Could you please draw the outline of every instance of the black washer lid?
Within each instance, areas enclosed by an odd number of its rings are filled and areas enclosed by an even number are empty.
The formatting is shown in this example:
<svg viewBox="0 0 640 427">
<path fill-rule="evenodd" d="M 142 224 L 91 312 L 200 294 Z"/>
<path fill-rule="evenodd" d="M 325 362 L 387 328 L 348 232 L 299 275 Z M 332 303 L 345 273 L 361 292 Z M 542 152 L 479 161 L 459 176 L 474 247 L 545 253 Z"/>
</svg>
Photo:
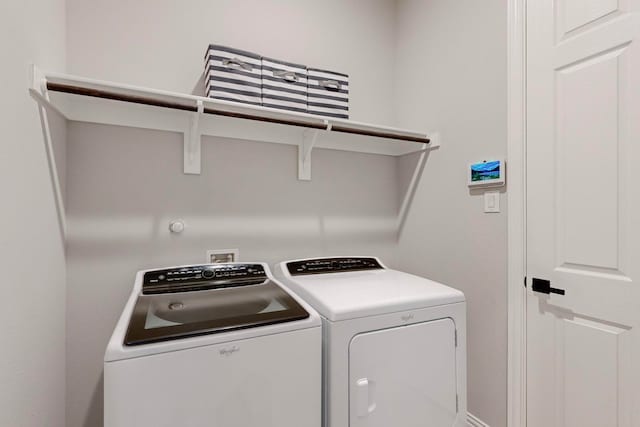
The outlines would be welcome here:
<svg viewBox="0 0 640 427">
<path fill-rule="evenodd" d="M 276 283 L 267 278 L 264 268 L 259 264 L 222 264 L 220 265 L 191 266 L 147 272 L 144 277 L 143 291 L 138 297 L 129 321 L 124 344 L 130 346 L 256 327 L 308 318 L 310 314 L 290 295 Z M 210 280 L 203 278 L 203 272 L 212 270 L 214 274 Z M 204 276 L 211 276 L 206 272 Z"/>
</svg>

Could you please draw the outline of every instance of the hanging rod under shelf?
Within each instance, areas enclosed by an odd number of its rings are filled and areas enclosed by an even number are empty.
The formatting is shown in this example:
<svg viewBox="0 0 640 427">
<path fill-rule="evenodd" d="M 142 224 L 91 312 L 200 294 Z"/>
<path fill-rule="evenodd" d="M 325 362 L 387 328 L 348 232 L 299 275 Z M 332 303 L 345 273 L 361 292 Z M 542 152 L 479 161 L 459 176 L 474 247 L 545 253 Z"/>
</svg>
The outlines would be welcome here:
<svg viewBox="0 0 640 427">
<path fill-rule="evenodd" d="M 426 144 L 430 144 L 431 140 L 425 137 L 363 129 L 338 124 L 334 124 L 328 129 L 326 125 L 321 123 L 306 122 L 301 120 L 282 119 L 254 114 L 242 113 L 205 107 L 202 113 L 214 115 L 279 124 L 302 127 L 321 130 L 330 130 L 336 132 L 401 141 L 405 141 Z M 189 105 L 148 97 L 114 92 L 98 89 L 52 82 L 48 81 L 46 84 L 47 90 L 57 92 L 98 98 L 173 109 L 192 112 L 198 112 L 197 105 Z"/>
<path fill-rule="evenodd" d="M 431 142 L 429 138 L 417 137 L 406 135 L 395 134 L 387 132 L 370 131 L 362 129 L 350 128 L 345 126 L 333 125 L 330 131 L 345 133 L 382 138 L 413 142 L 427 144 Z"/>
<path fill-rule="evenodd" d="M 46 83 L 47 90 L 77 95 L 86 96 L 104 99 L 120 101 L 167 108 L 195 112 L 197 111 L 197 106 L 186 105 L 152 98 L 133 95 L 122 94 L 96 89 L 50 82 Z"/>
<path fill-rule="evenodd" d="M 247 114 L 208 108 L 204 108 L 203 113 L 208 114 L 243 119 L 273 123 L 317 129 L 326 129 L 325 124 L 314 123 L 310 123 L 299 121 L 278 119 L 269 117 Z"/>
</svg>

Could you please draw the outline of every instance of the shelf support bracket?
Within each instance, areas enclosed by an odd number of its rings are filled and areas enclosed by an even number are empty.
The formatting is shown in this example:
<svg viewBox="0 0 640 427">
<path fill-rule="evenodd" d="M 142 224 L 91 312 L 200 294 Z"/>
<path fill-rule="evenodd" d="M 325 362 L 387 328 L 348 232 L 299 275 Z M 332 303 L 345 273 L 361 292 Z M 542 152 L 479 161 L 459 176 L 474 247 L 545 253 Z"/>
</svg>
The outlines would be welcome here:
<svg viewBox="0 0 640 427">
<path fill-rule="evenodd" d="M 200 118 L 204 112 L 204 105 L 201 100 L 197 100 L 197 111 L 190 115 L 188 126 L 184 134 L 184 174 L 201 174 L 201 133 L 199 124 Z"/>
<path fill-rule="evenodd" d="M 431 141 L 428 148 L 418 151 L 419 155 L 410 181 L 409 182 L 398 213 L 397 239 L 399 240 L 403 232 L 406 221 L 417 190 L 418 185 L 421 179 L 428 159 L 431 151 L 441 146 L 441 138 L 439 133 L 434 132 L 428 134 Z"/>
<path fill-rule="evenodd" d="M 56 162 L 52 135 L 48 113 L 48 108 L 57 111 L 50 103 L 47 86 L 47 81 L 45 75 L 35 65 L 31 65 L 30 72 L 31 87 L 29 89 L 29 93 L 38 105 L 38 109 L 49 172 L 53 190 L 58 219 L 59 229 L 63 240 L 66 235 L 66 216 L 64 200 L 62 189 L 58 173 L 58 167 Z"/>
<path fill-rule="evenodd" d="M 316 143 L 320 130 L 316 129 L 308 129 L 303 132 L 302 140 L 298 147 L 298 179 L 302 181 L 311 181 L 311 156 L 312 150 Z"/>
</svg>

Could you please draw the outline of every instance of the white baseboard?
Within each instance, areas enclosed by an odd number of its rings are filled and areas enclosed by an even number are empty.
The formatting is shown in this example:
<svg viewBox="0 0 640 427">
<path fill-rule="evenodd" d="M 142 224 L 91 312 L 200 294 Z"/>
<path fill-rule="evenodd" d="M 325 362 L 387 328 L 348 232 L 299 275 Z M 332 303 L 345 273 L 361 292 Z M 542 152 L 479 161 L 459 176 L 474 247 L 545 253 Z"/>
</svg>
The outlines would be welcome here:
<svg viewBox="0 0 640 427">
<path fill-rule="evenodd" d="M 467 425 L 470 427 L 489 427 L 489 425 L 485 423 L 481 420 L 470 413 L 468 413 L 467 416 Z"/>
</svg>

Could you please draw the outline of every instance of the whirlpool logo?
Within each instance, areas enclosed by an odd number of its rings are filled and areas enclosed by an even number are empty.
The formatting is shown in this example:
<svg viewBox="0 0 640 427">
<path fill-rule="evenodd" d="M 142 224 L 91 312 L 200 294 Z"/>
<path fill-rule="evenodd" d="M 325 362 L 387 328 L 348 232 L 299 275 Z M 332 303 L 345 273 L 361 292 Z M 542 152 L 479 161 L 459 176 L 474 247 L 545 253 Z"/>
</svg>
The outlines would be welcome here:
<svg viewBox="0 0 640 427">
<path fill-rule="evenodd" d="M 229 348 L 224 348 L 218 351 L 221 356 L 228 357 L 232 356 L 235 353 L 239 352 L 240 350 L 238 346 L 233 346 Z"/>
<path fill-rule="evenodd" d="M 408 322 L 414 319 L 414 314 L 406 314 L 401 316 L 401 320 L 405 322 Z"/>
</svg>

